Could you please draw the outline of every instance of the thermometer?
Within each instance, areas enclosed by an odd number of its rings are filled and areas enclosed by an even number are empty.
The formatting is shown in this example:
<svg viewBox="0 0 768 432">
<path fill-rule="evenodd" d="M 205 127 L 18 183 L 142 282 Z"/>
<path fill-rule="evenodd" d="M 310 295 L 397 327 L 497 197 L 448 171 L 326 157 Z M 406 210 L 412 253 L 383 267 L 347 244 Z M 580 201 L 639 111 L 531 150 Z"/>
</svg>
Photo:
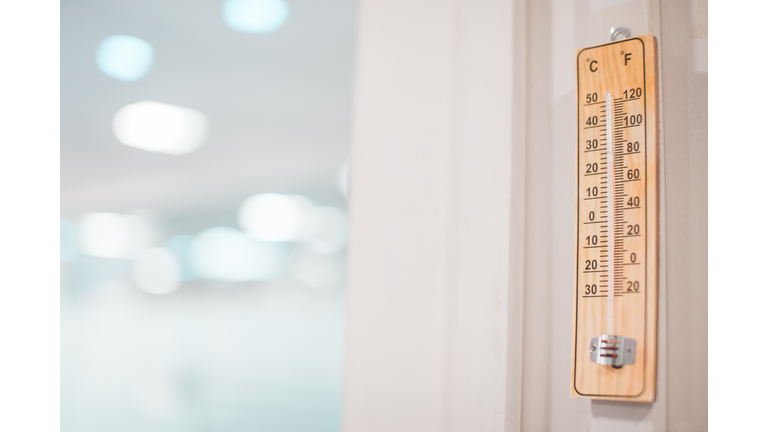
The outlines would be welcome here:
<svg viewBox="0 0 768 432">
<path fill-rule="evenodd" d="M 658 284 L 658 120 L 655 40 L 651 34 L 579 50 L 576 58 L 577 90 L 577 166 L 575 280 L 572 379 L 571 396 L 598 399 L 652 402 L 655 397 Z"/>
</svg>

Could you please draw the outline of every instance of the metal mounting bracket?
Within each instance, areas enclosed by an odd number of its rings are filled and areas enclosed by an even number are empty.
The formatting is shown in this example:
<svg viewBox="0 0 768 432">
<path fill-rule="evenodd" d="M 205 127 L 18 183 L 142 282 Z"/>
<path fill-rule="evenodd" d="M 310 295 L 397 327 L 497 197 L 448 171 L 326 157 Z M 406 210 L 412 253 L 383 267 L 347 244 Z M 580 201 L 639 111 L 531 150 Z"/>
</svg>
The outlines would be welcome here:
<svg viewBox="0 0 768 432">
<path fill-rule="evenodd" d="M 619 368 L 626 364 L 633 364 L 635 360 L 635 348 L 636 344 L 634 339 L 613 335 L 605 334 L 591 339 L 589 350 L 590 356 L 590 360 L 601 365 L 608 365 Z"/>
</svg>

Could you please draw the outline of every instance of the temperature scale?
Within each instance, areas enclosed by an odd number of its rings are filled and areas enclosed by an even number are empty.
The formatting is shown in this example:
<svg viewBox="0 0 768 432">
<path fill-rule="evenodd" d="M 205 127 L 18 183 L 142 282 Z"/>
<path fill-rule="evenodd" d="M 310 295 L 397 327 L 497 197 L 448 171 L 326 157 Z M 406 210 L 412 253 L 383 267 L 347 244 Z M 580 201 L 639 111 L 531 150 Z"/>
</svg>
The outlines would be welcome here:
<svg viewBox="0 0 768 432">
<path fill-rule="evenodd" d="M 658 284 L 658 119 L 655 39 L 651 34 L 584 49 L 577 52 L 577 154 L 576 259 L 572 377 L 571 396 L 598 399 L 652 402 L 655 396 Z"/>
</svg>

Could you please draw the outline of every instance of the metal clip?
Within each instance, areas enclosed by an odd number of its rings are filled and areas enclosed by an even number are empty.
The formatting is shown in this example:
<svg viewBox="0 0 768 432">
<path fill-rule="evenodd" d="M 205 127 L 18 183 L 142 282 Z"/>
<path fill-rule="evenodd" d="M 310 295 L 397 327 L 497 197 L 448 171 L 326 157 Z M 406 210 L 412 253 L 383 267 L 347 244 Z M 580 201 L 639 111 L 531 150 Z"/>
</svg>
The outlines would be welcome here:
<svg viewBox="0 0 768 432">
<path fill-rule="evenodd" d="M 589 350 L 590 354 L 590 360 L 601 365 L 608 365 L 619 368 L 626 364 L 633 364 L 635 360 L 635 350 L 636 344 L 634 339 L 613 335 L 605 334 L 591 339 Z"/>
</svg>

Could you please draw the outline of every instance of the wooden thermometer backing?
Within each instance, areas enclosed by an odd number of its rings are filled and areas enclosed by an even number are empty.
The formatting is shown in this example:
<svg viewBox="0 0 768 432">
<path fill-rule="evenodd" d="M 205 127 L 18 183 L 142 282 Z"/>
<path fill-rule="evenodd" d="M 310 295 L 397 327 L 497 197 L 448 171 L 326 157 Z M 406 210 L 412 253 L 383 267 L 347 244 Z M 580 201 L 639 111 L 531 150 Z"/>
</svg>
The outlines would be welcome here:
<svg viewBox="0 0 768 432">
<path fill-rule="evenodd" d="M 658 119 L 655 39 L 651 34 L 578 50 L 576 62 L 577 84 L 577 156 L 576 255 L 572 374 L 571 396 L 598 399 L 654 402 L 656 375 L 658 280 Z M 635 345 L 620 350 L 634 351 L 634 362 L 617 368 L 613 365 L 602 365 L 590 359 L 590 351 L 595 352 L 592 340 L 606 333 L 632 339 Z M 609 286 L 609 266 L 613 267 L 613 287 Z M 608 319 L 612 288 L 613 318 Z M 612 163 L 608 159 L 610 143 L 613 150 Z M 613 231 L 611 248 L 609 244 L 609 230 Z M 613 263 L 609 263 L 609 251 L 613 252 Z"/>
</svg>

